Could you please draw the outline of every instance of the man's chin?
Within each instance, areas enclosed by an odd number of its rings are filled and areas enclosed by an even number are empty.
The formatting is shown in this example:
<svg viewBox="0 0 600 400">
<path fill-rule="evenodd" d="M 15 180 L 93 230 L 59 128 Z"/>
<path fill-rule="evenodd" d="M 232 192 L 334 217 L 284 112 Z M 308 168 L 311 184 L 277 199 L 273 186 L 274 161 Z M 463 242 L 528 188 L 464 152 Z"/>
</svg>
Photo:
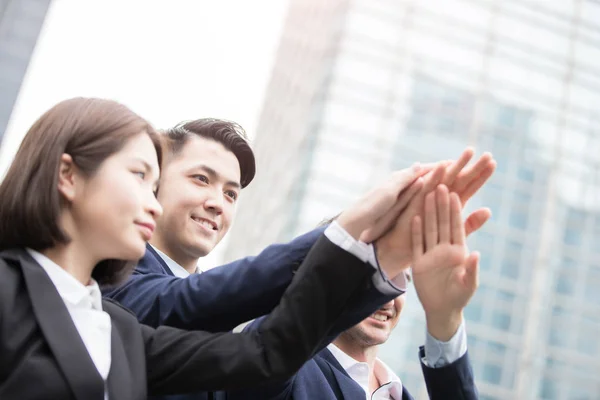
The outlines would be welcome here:
<svg viewBox="0 0 600 400">
<path fill-rule="evenodd" d="M 193 244 L 193 250 L 195 254 L 198 258 L 207 256 L 208 255 L 213 251 L 217 244 L 209 243 L 203 241 L 201 242 L 197 242 Z"/>
<path fill-rule="evenodd" d="M 390 335 L 386 332 L 378 331 L 380 332 L 374 332 L 368 335 L 371 343 L 373 343 L 376 345 L 382 344 L 386 342 Z"/>
<path fill-rule="evenodd" d="M 195 256 L 199 258 L 204 257 L 210 254 L 220 242 L 222 238 L 217 235 L 211 237 L 207 237 L 203 235 L 198 234 L 196 235 L 188 236 L 188 242 L 189 248 L 193 251 Z"/>
<path fill-rule="evenodd" d="M 370 326 L 364 327 L 361 329 L 360 337 L 361 335 L 363 340 L 371 345 L 378 345 L 383 343 L 387 340 L 389 336 L 389 332 L 385 329 Z"/>
</svg>

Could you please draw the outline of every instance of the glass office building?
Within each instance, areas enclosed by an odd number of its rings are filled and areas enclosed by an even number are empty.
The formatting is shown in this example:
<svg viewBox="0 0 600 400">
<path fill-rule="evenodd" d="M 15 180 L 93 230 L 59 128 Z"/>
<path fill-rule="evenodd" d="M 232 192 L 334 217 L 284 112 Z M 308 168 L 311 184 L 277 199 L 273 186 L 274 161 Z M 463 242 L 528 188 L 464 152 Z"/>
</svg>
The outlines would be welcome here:
<svg viewBox="0 0 600 400">
<path fill-rule="evenodd" d="M 457 156 L 467 144 L 493 153 L 499 165 L 495 176 L 468 205 L 469 209 L 485 205 L 493 210 L 493 219 L 470 239 L 470 247 L 482 252 L 480 288 L 466 311 L 470 353 L 480 393 L 484 399 L 600 399 L 600 207 L 600 116 L 595 108 L 600 102 L 600 2 L 589 0 L 518 1 L 454 0 L 342 0 L 320 1 L 292 0 L 254 143 L 258 161 L 257 178 L 243 193 L 226 256 L 231 259 L 254 253 L 270 243 L 287 240 L 315 226 L 321 219 L 335 215 L 393 169 L 403 168 L 418 160 L 424 162 Z M 424 338 L 424 319 L 414 292 L 410 294 L 399 325 L 381 355 L 395 370 L 412 393 L 427 398 L 416 353 Z"/>
<path fill-rule="evenodd" d="M 0 145 L 27 69 L 32 54 L 40 32 L 51 0 L 0 0 Z"/>
</svg>

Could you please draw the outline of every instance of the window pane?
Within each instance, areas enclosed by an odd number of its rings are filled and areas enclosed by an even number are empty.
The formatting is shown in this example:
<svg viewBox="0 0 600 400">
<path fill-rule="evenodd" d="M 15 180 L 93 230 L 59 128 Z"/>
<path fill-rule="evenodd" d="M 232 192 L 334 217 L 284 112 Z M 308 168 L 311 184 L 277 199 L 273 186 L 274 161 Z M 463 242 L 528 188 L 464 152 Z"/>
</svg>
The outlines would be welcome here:
<svg viewBox="0 0 600 400">
<path fill-rule="evenodd" d="M 543 378 L 540 388 L 540 397 L 545 400 L 551 400 L 558 399 L 556 395 L 558 388 L 554 379 L 550 378 Z"/>
<path fill-rule="evenodd" d="M 570 274 L 566 273 L 560 273 L 557 280 L 556 285 L 556 291 L 559 293 L 569 295 L 574 293 L 575 285 L 573 279 Z"/>
<path fill-rule="evenodd" d="M 501 271 L 501 275 L 505 277 L 513 279 L 517 279 L 519 275 L 519 266 L 516 261 L 508 259 L 506 259 L 502 262 Z"/>
<path fill-rule="evenodd" d="M 501 380 L 501 374 L 502 370 L 501 370 L 500 366 L 486 363 L 483 367 L 482 376 L 483 381 L 488 382 L 494 384 L 499 384 Z"/>
<path fill-rule="evenodd" d="M 495 311 L 492 315 L 492 326 L 496 328 L 504 331 L 508 331 L 510 327 L 511 317 L 509 314 L 502 312 Z"/>
<path fill-rule="evenodd" d="M 477 322 L 481 321 L 482 311 L 481 304 L 472 302 L 465 308 L 465 318 L 470 321 Z"/>
</svg>

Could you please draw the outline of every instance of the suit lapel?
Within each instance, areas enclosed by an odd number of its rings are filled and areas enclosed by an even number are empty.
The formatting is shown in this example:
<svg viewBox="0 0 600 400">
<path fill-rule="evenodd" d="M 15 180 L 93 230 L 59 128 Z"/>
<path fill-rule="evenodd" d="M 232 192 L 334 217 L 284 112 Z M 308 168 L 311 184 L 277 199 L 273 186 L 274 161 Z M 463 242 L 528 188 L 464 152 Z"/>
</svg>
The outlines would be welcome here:
<svg viewBox="0 0 600 400">
<path fill-rule="evenodd" d="M 349 376 L 333 355 L 327 348 L 319 353 L 325 361 L 326 360 L 329 367 L 335 378 L 343 397 L 340 399 L 348 399 L 363 398 L 364 394 L 364 390 Z M 406 389 L 403 385 L 402 390 L 402 400 L 415 400 Z M 328 382 L 333 383 L 330 378 L 327 376 Z M 336 398 L 340 398 L 336 392 Z"/>
<path fill-rule="evenodd" d="M 141 262 L 145 261 L 148 262 L 155 262 L 159 264 L 163 269 L 165 273 L 171 276 L 175 276 L 171 270 L 163 259 L 150 244 L 146 244 L 147 252 L 146 254 L 149 254 L 149 257 L 144 257 Z"/>
<path fill-rule="evenodd" d="M 410 394 L 406 388 L 406 387 L 403 386 L 402 389 L 402 400 L 414 400 L 414 399 L 411 394 Z"/>
<path fill-rule="evenodd" d="M 127 400 L 133 398 L 132 387 L 132 380 L 128 364 L 126 358 L 126 354 L 124 345 L 118 332 L 118 328 L 113 321 L 111 332 L 111 366 L 107 381 L 108 385 L 109 399 L 112 400 Z"/>
<path fill-rule="evenodd" d="M 329 367 L 342 394 L 342 399 L 352 399 L 357 398 L 357 395 L 364 396 L 364 391 L 347 373 L 328 349 L 325 349 L 319 353 L 327 363 L 328 367 Z"/>
<path fill-rule="evenodd" d="M 33 310 L 42 332 L 54 356 L 73 392 L 76 399 L 81 400 L 95 399 L 102 400 L 104 396 L 104 382 L 93 363 L 62 299 L 44 270 L 25 250 L 20 250 L 18 260 L 20 262 Z"/>
</svg>

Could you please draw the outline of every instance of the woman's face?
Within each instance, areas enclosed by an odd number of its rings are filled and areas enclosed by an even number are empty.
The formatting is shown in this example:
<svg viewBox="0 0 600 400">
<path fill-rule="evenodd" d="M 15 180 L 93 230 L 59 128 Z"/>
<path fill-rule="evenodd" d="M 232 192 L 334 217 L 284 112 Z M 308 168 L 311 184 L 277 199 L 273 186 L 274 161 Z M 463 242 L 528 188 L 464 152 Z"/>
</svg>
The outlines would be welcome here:
<svg viewBox="0 0 600 400">
<path fill-rule="evenodd" d="M 159 168 L 156 151 L 153 142 L 146 133 L 141 133 L 128 141 L 120 151 L 112 155 L 103 162 L 92 177 L 74 176 L 76 181 L 69 208 L 75 231 L 70 235 L 73 241 L 77 240 L 95 257 L 100 260 L 105 259 L 136 260 L 142 257 L 145 251 L 145 245 L 154 231 L 156 218 L 162 213 L 162 209 L 155 196 L 156 187 L 159 176 Z"/>
</svg>

